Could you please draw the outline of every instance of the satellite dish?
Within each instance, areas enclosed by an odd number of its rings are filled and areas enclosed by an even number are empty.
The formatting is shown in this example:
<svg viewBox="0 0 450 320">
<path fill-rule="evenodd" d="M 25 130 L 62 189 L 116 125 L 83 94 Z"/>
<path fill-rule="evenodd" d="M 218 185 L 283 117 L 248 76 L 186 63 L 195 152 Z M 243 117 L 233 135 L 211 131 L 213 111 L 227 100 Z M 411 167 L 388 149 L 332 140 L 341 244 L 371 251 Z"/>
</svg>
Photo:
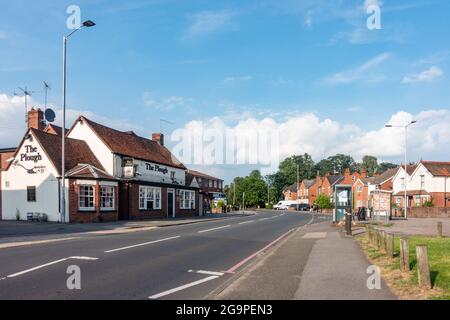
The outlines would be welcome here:
<svg viewBox="0 0 450 320">
<path fill-rule="evenodd" d="M 46 121 L 51 123 L 54 122 L 56 116 L 54 111 L 51 109 L 46 109 L 45 112 L 45 117 Z"/>
</svg>

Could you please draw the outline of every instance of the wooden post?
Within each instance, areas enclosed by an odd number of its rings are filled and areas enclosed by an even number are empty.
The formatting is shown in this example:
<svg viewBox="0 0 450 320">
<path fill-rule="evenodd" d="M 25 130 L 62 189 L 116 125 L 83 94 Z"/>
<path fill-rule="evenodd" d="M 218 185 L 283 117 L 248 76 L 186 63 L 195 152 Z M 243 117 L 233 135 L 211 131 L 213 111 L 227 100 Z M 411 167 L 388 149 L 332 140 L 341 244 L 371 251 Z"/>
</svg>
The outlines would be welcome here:
<svg viewBox="0 0 450 320">
<path fill-rule="evenodd" d="M 368 225 L 366 227 L 366 238 L 370 243 L 370 239 L 371 237 L 370 238 L 371 227 L 372 226 Z"/>
<path fill-rule="evenodd" d="M 441 238 L 443 237 L 443 224 L 442 222 L 438 222 L 437 225 L 437 229 L 438 237 Z"/>
<path fill-rule="evenodd" d="M 394 236 L 391 234 L 386 234 L 386 251 L 387 255 L 391 260 L 394 256 Z"/>
<path fill-rule="evenodd" d="M 408 272 L 410 271 L 409 258 L 409 240 L 406 238 L 401 238 L 400 241 L 400 268 L 402 272 Z"/>
<path fill-rule="evenodd" d="M 432 288 L 428 256 L 428 246 L 426 245 L 420 245 L 416 246 L 417 265 L 419 285 L 424 288 L 430 289 Z"/>
<path fill-rule="evenodd" d="M 387 235 L 386 231 L 382 230 L 381 233 L 381 247 L 383 251 L 386 251 L 386 233 Z"/>
</svg>

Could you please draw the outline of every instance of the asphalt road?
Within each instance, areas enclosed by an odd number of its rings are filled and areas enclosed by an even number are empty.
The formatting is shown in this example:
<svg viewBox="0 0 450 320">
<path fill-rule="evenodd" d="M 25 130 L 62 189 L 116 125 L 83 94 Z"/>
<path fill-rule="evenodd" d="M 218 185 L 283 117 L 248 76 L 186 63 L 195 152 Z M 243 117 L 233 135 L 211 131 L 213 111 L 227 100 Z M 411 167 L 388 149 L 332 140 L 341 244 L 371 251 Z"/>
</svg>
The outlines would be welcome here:
<svg viewBox="0 0 450 320">
<path fill-rule="evenodd" d="M 253 260 L 254 254 L 268 246 L 292 229 L 310 223 L 324 222 L 328 217 L 307 213 L 283 212 L 272 212 L 262 212 L 252 216 L 230 218 L 223 220 L 161 228 L 145 231 L 125 234 L 90 237 L 61 242 L 4 249 L 0 249 L 0 299 L 192 299 L 202 299 Z M 66 283 L 70 276 L 67 272 L 68 267 L 73 265 L 78 266 L 81 272 L 81 289 L 68 290 Z"/>
</svg>

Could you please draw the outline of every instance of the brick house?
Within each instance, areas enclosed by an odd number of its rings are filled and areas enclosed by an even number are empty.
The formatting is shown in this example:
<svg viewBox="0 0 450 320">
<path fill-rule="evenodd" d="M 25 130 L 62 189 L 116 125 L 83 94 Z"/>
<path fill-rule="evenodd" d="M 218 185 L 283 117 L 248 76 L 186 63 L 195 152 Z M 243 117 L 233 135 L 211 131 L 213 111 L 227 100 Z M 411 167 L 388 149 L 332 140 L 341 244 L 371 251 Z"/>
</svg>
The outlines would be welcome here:
<svg viewBox="0 0 450 320">
<path fill-rule="evenodd" d="M 441 208 L 446 208 L 450 206 L 450 162 L 421 161 L 415 168 L 415 169 L 411 174 L 408 181 L 407 187 L 408 207 L 422 207 L 426 201 L 431 201 L 434 207 Z M 394 194 L 395 201 L 401 205 L 403 205 L 404 193 L 403 191 L 399 191 Z"/>
<path fill-rule="evenodd" d="M 199 192 L 203 197 L 202 212 L 205 210 L 209 212 L 211 205 L 211 201 L 225 200 L 226 196 L 223 190 L 223 180 L 213 176 L 197 171 L 188 169 L 186 172 L 186 185 L 199 188 Z"/>
<path fill-rule="evenodd" d="M 298 200 L 297 187 L 297 183 L 295 183 L 283 189 L 282 193 L 283 193 L 285 202 L 286 201 L 296 201 Z"/>
<path fill-rule="evenodd" d="M 316 181 L 315 179 L 311 179 L 309 180 L 305 179 L 300 183 L 299 190 L 299 195 L 300 203 L 310 205 L 314 203 L 312 202 L 310 202 L 310 191 L 313 185 L 314 185 Z"/>
<path fill-rule="evenodd" d="M 132 132 L 123 132 L 101 125 L 81 116 L 76 121 L 66 135 L 66 217 L 61 217 L 60 198 L 62 128 L 51 124 L 44 127 L 42 110 L 32 109 L 28 115 L 28 130 L 17 149 L 2 150 L 1 155 L 2 170 L 0 174 L 0 199 L 2 219 L 27 219 L 29 213 L 44 213 L 50 221 L 81 222 L 114 221 L 120 219 L 167 218 L 198 215 L 202 197 L 199 192 L 199 186 L 186 185 L 187 168 L 173 156 L 164 145 L 164 136 L 160 134 L 153 134 L 151 139 L 141 137 Z"/>
</svg>

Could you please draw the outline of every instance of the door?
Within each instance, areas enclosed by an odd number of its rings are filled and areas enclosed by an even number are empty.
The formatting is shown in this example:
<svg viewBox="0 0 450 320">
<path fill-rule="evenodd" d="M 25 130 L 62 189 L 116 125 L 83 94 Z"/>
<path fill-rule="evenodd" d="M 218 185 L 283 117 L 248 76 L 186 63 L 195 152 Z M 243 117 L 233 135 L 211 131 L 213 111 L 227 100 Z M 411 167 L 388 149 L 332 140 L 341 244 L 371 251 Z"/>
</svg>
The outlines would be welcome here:
<svg viewBox="0 0 450 320">
<path fill-rule="evenodd" d="M 172 189 L 168 189 L 167 198 L 167 217 L 170 218 L 174 218 L 175 216 L 175 203 L 174 190 Z"/>
</svg>

